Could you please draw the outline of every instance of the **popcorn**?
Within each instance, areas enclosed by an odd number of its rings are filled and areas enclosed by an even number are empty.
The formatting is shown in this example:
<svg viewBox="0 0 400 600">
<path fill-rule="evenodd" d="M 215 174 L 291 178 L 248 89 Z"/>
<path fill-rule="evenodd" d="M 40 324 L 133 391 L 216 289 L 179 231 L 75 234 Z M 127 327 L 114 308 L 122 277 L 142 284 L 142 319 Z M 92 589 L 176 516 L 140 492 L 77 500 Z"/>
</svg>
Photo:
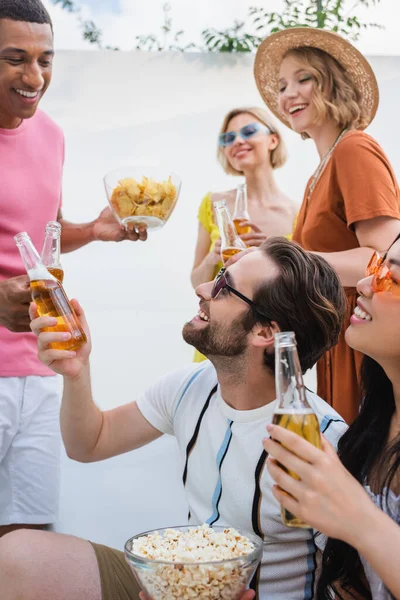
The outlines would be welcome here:
<svg viewBox="0 0 400 600">
<path fill-rule="evenodd" d="M 132 543 L 131 552 L 141 557 L 170 564 L 147 564 L 145 568 L 136 564 L 131 566 L 149 595 L 155 600 L 163 600 L 178 599 L 189 600 L 193 598 L 212 600 L 234 600 L 242 594 L 256 566 L 257 561 L 237 560 L 230 562 L 222 562 L 248 555 L 254 551 L 255 546 L 249 539 L 230 527 L 218 532 L 205 524 L 199 527 L 194 527 L 184 530 L 166 529 L 162 536 L 157 532 L 134 539 Z"/>
</svg>

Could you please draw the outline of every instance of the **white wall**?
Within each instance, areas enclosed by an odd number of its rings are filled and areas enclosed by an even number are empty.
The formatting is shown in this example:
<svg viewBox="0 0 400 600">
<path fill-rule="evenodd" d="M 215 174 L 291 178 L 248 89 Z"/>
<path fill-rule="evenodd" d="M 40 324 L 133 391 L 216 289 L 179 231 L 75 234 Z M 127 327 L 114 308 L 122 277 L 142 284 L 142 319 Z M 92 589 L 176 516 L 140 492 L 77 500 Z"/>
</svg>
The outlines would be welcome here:
<svg viewBox="0 0 400 600">
<path fill-rule="evenodd" d="M 67 292 L 79 299 L 87 313 L 93 337 L 92 374 L 95 399 L 102 409 L 108 409 L 134 399 L 155 379 L 191 360 L 192 350 L 181 339 L 181 325 L 195 314 L 197 304 L 189 279 L 197 230 L 196 214 L 201 197 L 209 190 L 222 190 L 236 185 L 237 181 L 224 175 L 215 159 L 215 140 L 222 116 L 234 106 L 262 105 L 252 75 L 253 56 L 241 55 L 120 53 L 70 51 L 57 53 L 52 85 L 42 106 L 64 129 L 66 136 L 66 156 L 64 186 L 64 216 L 70 220 L 79 222 L 92 220 L 106 204 L 102 178 L 108 170 L 131 163 L 158 162 L 181 175 L 183 182 L 181 196 L 173 216 L 163 230 L 152 233 L 147 243 L 93 244 L 63 257 Z M 145 529 L 185 522 L 187 510 L 180 482 L 181 468 L 174 439 L 162 439 L 146 448 L 99 464 L 81 465 L 63 457 L 61 511 L 57 529 L 121 548 L 128 537 Z M 380 57 L 371 59 L 379 80 L 382 100 L 378 114 L 370 131 L 382 144 L 398 172 L 400 164 L 397 99 L 399 92 L 400 58 Z M 317 165 L 317 156 L 311 142 L 304 142 L 288 129 L 283 133 L 289 146 L 290 160 L 276 175 L 283 190 L 300 203 L 306 181 Z"/>
</svg>

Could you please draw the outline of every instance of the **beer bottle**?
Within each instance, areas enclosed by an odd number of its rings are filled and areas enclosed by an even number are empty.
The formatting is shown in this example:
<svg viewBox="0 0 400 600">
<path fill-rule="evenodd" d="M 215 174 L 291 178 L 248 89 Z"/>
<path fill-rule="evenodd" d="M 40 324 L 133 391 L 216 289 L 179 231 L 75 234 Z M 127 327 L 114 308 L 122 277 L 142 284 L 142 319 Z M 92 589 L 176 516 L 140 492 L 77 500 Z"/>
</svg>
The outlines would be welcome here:
<svg viewBox="0 0 400 600">
<path fill-rule="evenodd" d="M 54 275 L 49 272 L 40 257 L 29 236 L 26 232 L 21 232 L 14 237 L 30 280 L 30 284 L 32 300 L 36 303 L 39 315 L 55 317 L 57 321 L 57 326 L 43 328 L 43 331 L 50 331 L 69 332 L 71 336 L 70 340 L 50 343 L 49 348 L 63 350 L 78 350 L 87 340 L 85 333 L 77 318 L 74 310 L 61 284 Z"/>
<path fill-rule="evenodd" d="M 221 200 L 213 203 L 221 239 L 221 258 L 224 263 L 233 255 L 246 249 L 246 245 L 240 238 L 237 233 L 225 200 Z"/>
<path fill-rule="evenodd" d="M 56 221 L 49 221 L 46 225 L 45 232 L 45 236 L 42 249 L 41 256 L 43 263 L 47 268 L 48 271 L 61 283 L 63 282 L 64 272 L 60 260 L 60 247 L 61 225 Z"/>
<path fill-rule="evenodd" d="M 273 418 L 273 423 L 289 430 L 301 436 L 315 446 L 321 449 L 321 438 L 318 418 L 313 411 L 306 398 L 306 390 L 304 384 L 296 344 L 294 332 L 282 332 L 275 335 L 275 380 L 277 399 L 277 406 Z M 310 528 L 310 526 L 285 509 L 281 507 L 282 522 L 286 525 L 292 527 Z M 296 479 L 300 479 L 296 474 L 281 465 L 283 469 Z"/>
<path fill-rule="evenodd" d="M 250 221 L 250 217 L 248 211 L 247 191 L 247 187 L 246 183 L 238 185 L 237 189 L 236 196 L 235 208 L 233 216 L 233 221 L 238 235 L 247 234 L 251 232 L 251 226 L 241 226 L 240 223 L 244 221 Z"/>
</svg>

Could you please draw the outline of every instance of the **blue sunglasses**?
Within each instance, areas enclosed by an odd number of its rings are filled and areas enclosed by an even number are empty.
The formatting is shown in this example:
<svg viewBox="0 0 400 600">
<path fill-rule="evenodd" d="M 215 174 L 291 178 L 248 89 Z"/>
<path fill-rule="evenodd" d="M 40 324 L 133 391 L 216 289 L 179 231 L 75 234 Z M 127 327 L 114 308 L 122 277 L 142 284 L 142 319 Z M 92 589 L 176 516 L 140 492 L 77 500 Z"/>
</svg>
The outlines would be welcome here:
<svg viewBox="0 0 400 600">
<path fill-rule="evenodd" d="M 218 140 L 219 146 L 226 147 L 232 145 L 236 139 L 238 135 L 244 140 L 247 140 L 253 137 L 259 133 L 270 134 L 274 133 L 270 128 L 258 122 L 254 122 L 243 127 L 237 132 L 233 131 L 226 132 L 219 135 Z"/>
</svg>

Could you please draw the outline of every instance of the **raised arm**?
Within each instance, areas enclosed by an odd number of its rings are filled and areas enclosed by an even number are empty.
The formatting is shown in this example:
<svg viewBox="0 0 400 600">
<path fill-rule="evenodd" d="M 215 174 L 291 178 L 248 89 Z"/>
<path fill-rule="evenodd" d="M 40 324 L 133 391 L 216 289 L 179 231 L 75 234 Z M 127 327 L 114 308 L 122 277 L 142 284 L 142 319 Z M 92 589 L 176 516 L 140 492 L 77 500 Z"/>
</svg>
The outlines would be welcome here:
<svg viewBox="0 0 400 600">
<path fill-rule="evenodd" d="M 89 359 L 91 348 L 90 334 L 83 310 L 77 302 L 73 301 L 75 311 L 84 329 L 88 339 L 87 343 L 75 352 L 51 349 L 49 343 L 69 339 L 69 333 L 42 331 L 43 327 L 54 327 L 57 319 L 50 317 L 39 317 L 34 303 L 30 306 L 31 329 L 38 337 L 38 353 L 40 360 L 55 372 L 64 376 L 64 390 L 61 409 L 61 430 L 67 454 L 73 459 L 82 462 L 92 462 L 106 459 L 142 446 L 160 437 L 162 433 L 152 426 L 142 415 L 134 401 L 109 411 L 101 411 L 94 402 L 91 389 Z"/>
<path fill-rule="evenodd" d="M 209 233 L 204 229 L 203 225 L 199 222 L 198 235 L 195 253 L 194 265 L 191 274 L 191 281 L 194 288 L 201 284 L 209 281 L 213 279 L 216 265 L 221 261 L 220 253 L 220 241 L 219 239 L 210 253 L 210 247 L 211 241 Z"/>
<path fill-rule="evenodd" d="M 338 214 L 346 220 L 347 227 L 354 229 L 360 247 L 339 252 L 321 254 L 337 272 L 344 286 L 355 287 L 359 280 L 365 276 L 365 269 L 374 251 L 382 251 L 387 249 L 400 231 L 400 195 L 397 181 L 391 165 L 377 142 L 362 132 L 351 132 L 337 147 L 332 157 L 337 180 L 333 182 L 340 192 L 343 202 Z"/>
<path fill-rule="evenodd" d="M 374 251 L 383 252 L 389 247 L 400 231 L 400 220 L 390 217 L 376 217 L 371 219 L 362 221 L 355 223 L 355 231 L 360 247 L 349 250 L 339 252 L 325 253 L 315 252 L 319 255 L 326 259 L 329 264 L 335 269 L 339 276 L 343 286 L 355 287 L 359 280 L 365 276 L 365 271 L 369 261 Z"/>
</svg>

